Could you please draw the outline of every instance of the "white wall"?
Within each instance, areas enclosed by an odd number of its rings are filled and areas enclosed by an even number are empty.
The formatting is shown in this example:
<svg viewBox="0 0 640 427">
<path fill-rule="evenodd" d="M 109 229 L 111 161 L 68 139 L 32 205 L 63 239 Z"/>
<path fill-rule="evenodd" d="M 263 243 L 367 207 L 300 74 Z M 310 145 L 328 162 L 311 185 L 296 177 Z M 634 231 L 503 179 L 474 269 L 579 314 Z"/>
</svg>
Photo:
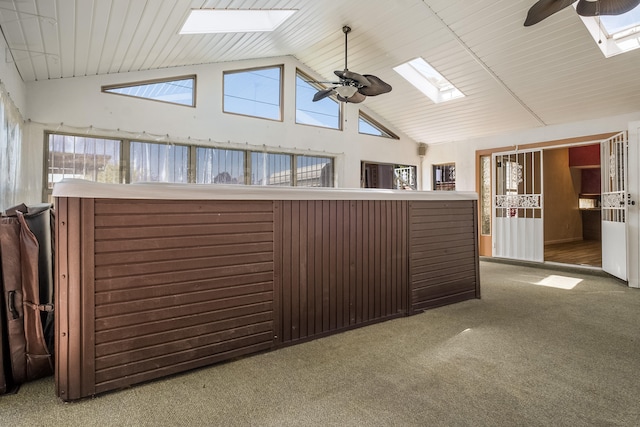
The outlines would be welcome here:
<svg viewBox="0 0 640 427">
<path fill-rule="evenodd" d="M 11 55 L 3 38 L 0 37 L 0 81 L 4 87 L 4 89 L 9 95 L 15 105 L 23 117 L 26 117 L 27 110 L 26 105 L 26 93 L 25 86 L 16 68 Z"/>
<path fill-rule="evenodd" d="M 548 126 L 506 134 L 490 136 L 476 139 L 439 144 L 429 145 L 423 166 L 424 188 L 432 188 L 431 173 L 432 165 L 452 162 L 456 162 L 456 189 L 460 191 L 475 191 L 475 151 L 480 150 L 501 147 L 509 147 L 513 149 L 521 145 L 612 132 L 624 131 L 628 129 L 630 122 L 640 120 L 640 111 L 632 114 L 604 118 L 596 120 L 559 125 Z M 629 167 L 635 167 L 631 163 Z"/>
<path fill-rule="evenodd" d="M 387 123 L 380 122 L 400 136 L 400 140 L 358 134 L 358 108 L 378 119 L 366 106 L 367 101 L 361 104 L 347 104 L 343 131 L 295 124 L 295 75 L 297 67 L 311 75 L 310 71 L 291 56 L 231 63 L 213 64 L 138 72 L 33 82 L 27 84 L 27 99 L 31 123 L 28 143 L 42 164 L 43 132 L 47 130 L 61 132 L 192 143 L 231 148 L 267 149 L 273 151 L 336 156 L 336 179 L 339 187 L 350 188 L 360 187 L 360 162 L 364 160 L 377 162 L 419 165 L 416 142 L 407 137 Z M 284 118 L 282 122 L 222 113 L 222 71 L 274 65 L 284 64 Z M 184 75 L 197 73 L 197 95 L 196 108 L 186 107 L 110 94 L 101 93 L 101 86 Z M 32 169 L 40 171 L 43 167 Z"/>
</svg>

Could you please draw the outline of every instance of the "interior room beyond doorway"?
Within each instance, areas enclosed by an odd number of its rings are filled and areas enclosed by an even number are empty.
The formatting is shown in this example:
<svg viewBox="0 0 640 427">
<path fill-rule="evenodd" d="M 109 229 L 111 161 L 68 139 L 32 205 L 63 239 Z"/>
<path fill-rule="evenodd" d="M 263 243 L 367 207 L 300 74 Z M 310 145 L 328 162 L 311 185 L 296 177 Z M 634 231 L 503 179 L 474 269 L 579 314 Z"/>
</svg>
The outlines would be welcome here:
<svg viewBox="0 0 640 427">
<path fill-rule="evenodd" d="M 602 267 L 601 218 L 600 204 L 601 192 L 600 144 L 591 144 L 582 146 L 566 147 L 544 150 L 544 261 L 596 267 Z"/>
</svg>

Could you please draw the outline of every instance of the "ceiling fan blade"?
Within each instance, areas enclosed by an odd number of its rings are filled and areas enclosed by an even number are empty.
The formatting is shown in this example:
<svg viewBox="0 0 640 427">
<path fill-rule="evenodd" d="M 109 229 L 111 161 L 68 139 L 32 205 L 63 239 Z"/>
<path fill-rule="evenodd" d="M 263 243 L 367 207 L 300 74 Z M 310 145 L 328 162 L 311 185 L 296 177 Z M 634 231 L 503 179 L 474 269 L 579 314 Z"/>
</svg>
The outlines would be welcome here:
<svg viewBox="0 0 640 427">
<path fill-rule="evenodd" d="M 359 103 L 363 102 L 366 98 L 367 97 L 363 94 L 359 92 L 355 92 L 351 97 L 345 98 L 339 95 L 337 95 L 338 100 L 343 102 L 350 103 Z"/>
<path fill-rule="evenodd" d="M 313 102 L 316 102 L 325 98 L 331 95 L 334 89 L 335 88 L 327 88 L 329 89 L 324 89 L 320 90 L 315 94 L 313 98 Z"/>
<path fill-rule="evenodd" d="M 530 26 L 540 22 L 550 16 L 569 6 L 575 2 L 575 0 L 538 0 L 529 10 L 523 26 Z"/>
<path fill-rule="evenodd" d="M 342 71 L 337 70 L 333 73 L 342 79 L 346 79 L 355 81 L 361 86 L 370 86 L 371 84 L 367 78 L 360 74 L 347 70 Z"/>
<path fill-rule="evenodd" d="M 578 14 L 582 16 L 613 15 L 619 15 L 630 11 L 639 5 L 640 5 L 640 0 L 600 0 L 596 2 L 591 1 L 579 0 L 576 10 Z"/>
<path fill-rule="evenodd" d="M 372 75 L 365 74 L 364 76 L 371 84 L 370 86 L 359 88 L 358 92 L 364 95 L 370 96 L 374 96 L 392 91 L 392 86 L 388 84 L 376 76 Z"/>
</svg>

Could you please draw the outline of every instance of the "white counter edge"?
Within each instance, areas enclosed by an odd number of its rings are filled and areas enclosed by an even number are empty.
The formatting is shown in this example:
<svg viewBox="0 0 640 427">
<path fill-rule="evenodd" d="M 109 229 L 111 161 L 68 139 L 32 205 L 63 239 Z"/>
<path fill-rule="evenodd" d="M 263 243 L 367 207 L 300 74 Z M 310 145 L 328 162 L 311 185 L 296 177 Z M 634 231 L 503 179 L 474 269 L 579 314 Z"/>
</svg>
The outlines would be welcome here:
<svg viewBox="0 0 640 427">
<path fill-rule="evenodd" d="M 83 198 L 134 199 L 167 200 L 437 200 L 478 200 L 478 195 L 474 192 L 438 191 L 419 191 L 372 189 L 350 189 L 258 186 L 205 184 L 157 183 L 116 184 L 108 184 L 76 179 L 66 179 L 54 185 L 53 197 Z"/>
</svg>

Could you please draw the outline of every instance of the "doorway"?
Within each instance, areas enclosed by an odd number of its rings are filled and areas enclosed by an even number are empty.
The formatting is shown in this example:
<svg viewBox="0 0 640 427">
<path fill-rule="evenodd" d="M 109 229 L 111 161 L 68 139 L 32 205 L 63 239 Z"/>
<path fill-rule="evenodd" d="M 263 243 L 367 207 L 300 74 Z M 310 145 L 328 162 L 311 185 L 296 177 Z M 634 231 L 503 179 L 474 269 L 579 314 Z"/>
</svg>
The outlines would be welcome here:
<svg viewBox="0 0 640 427">
<path fill-rule="evenodd" d="M 545 167 L 544 186 L 545 205 L 544 218 L 544 261 L 551 262 L 601 268 L 602 264 L 601 174 L 600 144 L 585 145 L 547 149 L 543 150 Z"/>
</svg>

